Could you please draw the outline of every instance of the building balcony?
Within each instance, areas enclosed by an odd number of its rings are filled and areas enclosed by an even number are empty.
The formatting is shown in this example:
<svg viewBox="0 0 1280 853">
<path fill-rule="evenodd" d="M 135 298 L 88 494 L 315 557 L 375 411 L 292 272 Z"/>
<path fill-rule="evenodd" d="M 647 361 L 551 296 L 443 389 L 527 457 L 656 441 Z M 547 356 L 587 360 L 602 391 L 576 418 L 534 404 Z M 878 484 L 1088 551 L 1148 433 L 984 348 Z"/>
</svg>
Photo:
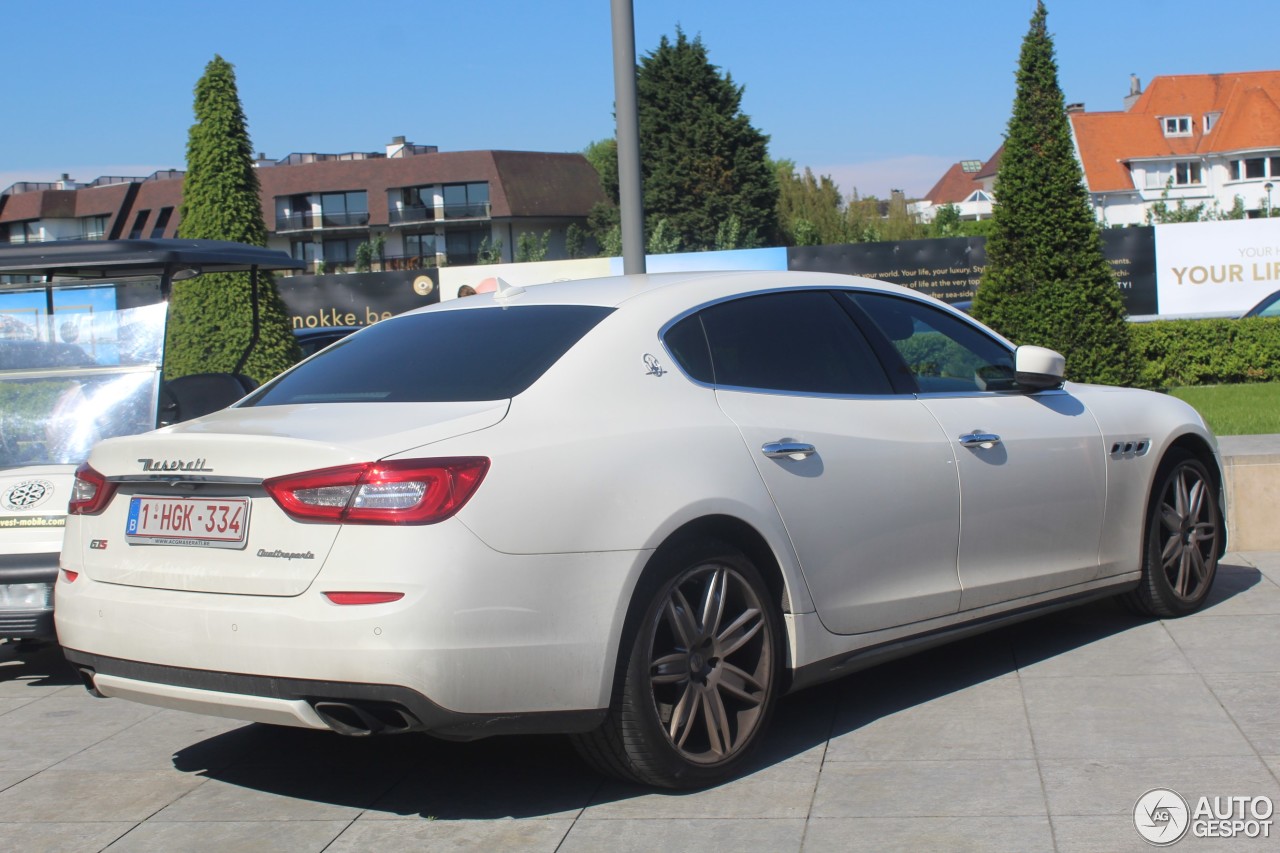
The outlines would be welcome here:
<svg viewBox="0 0 1280 853">
<path fill-rule="evenodd" d="M 441 207 L 417 205 L 393 208 L 388 211 L 389 222 L 392 226 L 407 225 L 445 220 L 452 222 L 465 221 L 487 220 L 492 216 L 489 202 L 446 205 Z"/>
<path fill-rule="evenodd" d="M 435 206 L 415 205 L 389 209 L 389 223 L 394 226 L 434 221 L 436 217 L 436 210 Z"/>
<path fill-rule="evenodd" d="M 366 229 L 370 221 L 368 211 L 363 212 L 325 213 L 318 215 L 308 212 L 277 215 L 275 233 L 282 233 L 302 231 L 350 229 Z"/>
</svg>

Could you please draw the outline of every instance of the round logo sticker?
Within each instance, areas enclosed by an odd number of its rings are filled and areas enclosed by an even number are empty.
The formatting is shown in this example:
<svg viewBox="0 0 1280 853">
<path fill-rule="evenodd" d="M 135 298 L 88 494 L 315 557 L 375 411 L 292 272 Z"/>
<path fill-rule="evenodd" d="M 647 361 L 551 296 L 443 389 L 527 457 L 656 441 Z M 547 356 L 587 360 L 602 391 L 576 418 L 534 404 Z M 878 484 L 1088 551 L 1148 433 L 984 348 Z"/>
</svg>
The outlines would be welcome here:
<svg viewBox="0 0 1280 853">
<path fill-rule="evenodd" d="M 37 507 L 46 501 L 53 494 L 53 484 L 46 480 L 29 480 L 20 483 L 9 489 L 0 501 L 6 509 L 11 511 L 28 510 Z"/>
<path fill-rule="evenodd" d="M 425 296 L 430 294 L 435 287 L 435 283 L 429 276 L 423 275 L 418 275 L 413 282 L 413 288 L 418 295 Z"/>
<path fill-rule="evenodd" d="M 1186 801 L 1177 793 L 1169 789 L 1157 788 L 1144 793 L 1135 804 L 1133 815 L 1135 827 L 1144 840 L 1155 846 L 1169 846 L 1181 840 L 1186 833 L 1190 823 L 1190 812 Z"/>
</svg>

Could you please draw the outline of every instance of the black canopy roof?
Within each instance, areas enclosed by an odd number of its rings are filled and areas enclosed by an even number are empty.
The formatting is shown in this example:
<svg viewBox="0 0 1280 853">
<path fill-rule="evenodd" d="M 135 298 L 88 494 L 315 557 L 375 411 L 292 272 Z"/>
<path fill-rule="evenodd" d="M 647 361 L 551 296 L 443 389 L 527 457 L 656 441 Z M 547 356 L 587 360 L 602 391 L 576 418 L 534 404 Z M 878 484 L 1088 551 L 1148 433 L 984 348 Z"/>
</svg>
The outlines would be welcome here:
<svg viewBox="0 0 1280 853">
<path fill-rule="evenodd" d="M 17 275 L 44 275 L 87 279 L 169 273 L 190 269 L 202 272 L 223 272 L 249 270 L 254 267 L 264 270 L 303 269 L 305 265 L 284 252 L 236 242 L 209 240 L 154 239 L 94 241 L 76 240 L 0 246 L 0 274 Z"/>
</svg>

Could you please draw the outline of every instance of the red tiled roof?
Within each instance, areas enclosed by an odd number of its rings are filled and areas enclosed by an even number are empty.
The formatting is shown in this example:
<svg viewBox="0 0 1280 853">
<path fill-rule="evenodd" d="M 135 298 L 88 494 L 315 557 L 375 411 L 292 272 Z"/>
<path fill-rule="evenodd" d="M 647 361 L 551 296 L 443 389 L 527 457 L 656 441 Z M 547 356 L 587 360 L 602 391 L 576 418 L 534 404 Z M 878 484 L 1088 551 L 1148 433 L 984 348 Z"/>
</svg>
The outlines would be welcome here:
<svg viewBox="0 0 1280 853">
<path fill-rule="evenodd" d="M 1136 159 L 1174 157 L 1280 147 L 1280 71 L 1156 77 L 1127 112 L 1076 112 L 1070 114 L 1089 188 L 1095 192 L 1133 189 L 1127 162 Z M 1191 132 L 1189 136 L 1164 136 L 1162 118 L 1189 116 Z M 1213 112 L 1221 115 L 1208 133 L 1204 130 L 1205 115 Z"/>
<path fill-rule="evenodd" d="M 932 189 L 925 194 L 924 198 L 936 205 L 959 203 L 969 196 L 978 186 L 974 180 L 975 174 L 971 172 L 964 172 L 962 163 L 956 163 L 942 176 Z"/>
</svg>

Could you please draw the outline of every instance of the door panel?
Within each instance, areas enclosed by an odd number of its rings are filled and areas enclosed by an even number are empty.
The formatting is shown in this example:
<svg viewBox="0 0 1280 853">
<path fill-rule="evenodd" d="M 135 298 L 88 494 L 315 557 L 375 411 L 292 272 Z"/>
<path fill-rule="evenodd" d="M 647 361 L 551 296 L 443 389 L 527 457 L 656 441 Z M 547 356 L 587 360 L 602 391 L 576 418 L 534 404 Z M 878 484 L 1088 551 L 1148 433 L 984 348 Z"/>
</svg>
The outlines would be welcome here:
<svg viewBox="0 0 1280 853">
<path fill-rule="evenodd" d="M 738 426 L 751 455 L 778 508 L 798 556 L 820 619 L 830 631 L 846 634 L 877 630 L 954 613 L 961 602 L 956 567 L 960 492 L 952 452 L 932 416 L 919 402 L 909 397 L 866 399 L 774 395 L 718 389 L 719 405 Z M 804 458 L 766 456 L 761 447 L 782 440 L 813 446 L 815 452 Z"/>
<path fill-rule="evenodd" d="M 965 610 L 1068 586 L 1095 578 L 1106 497 L 1106 475 L 1102 436 L 1094 420 L 1079 401 L 1063 391 L 1030 395 L 1008 394 L 921 398 L 955 445 L 961 487 L 960 580 L 964 589 L 960 609 Z M 962 437 L 976 433 L 999 437 L 997 441 L 962 447 Z"/>
</svg>

